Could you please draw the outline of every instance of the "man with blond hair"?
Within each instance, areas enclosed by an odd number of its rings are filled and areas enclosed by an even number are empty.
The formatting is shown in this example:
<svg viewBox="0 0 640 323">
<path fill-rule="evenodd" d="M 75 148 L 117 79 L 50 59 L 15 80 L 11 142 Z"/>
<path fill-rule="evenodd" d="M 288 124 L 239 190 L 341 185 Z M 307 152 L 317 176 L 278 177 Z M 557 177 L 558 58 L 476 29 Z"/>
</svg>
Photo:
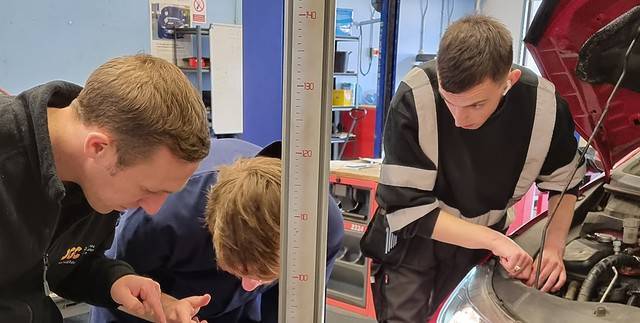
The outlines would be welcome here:
<svg viewBox="0 0 640 323">
<path fill-rule="evenodd" d="M 553 84 L 521 66 L 512 65 L 513 52 L 511 35 L 504 25 L 489 17 L 478 15 L 463 18 L 449 26 L 440 42 L 437 58 L 412 69 L 404 78 L 392 100 L 384 131 L 384 158 L 377 192 L 378 210 L 361 243 L 365 254 L 374 259 L 373 273 L 375 280 L 372 286 L 378 322 L 425 322 L 446 296 L 473 266 L 491 251 L 509 275 L 533 284 L 536 273 L 532 257 L 504 234 L 510 222 L 505 210 L 518 201 L 535 182 L 540 189 L 550 192 L 549 209 L 559 208 L 549 227 L 540 276 L 542 291 L 558 291 L 566 280 L 563 258 L 564 247 L 584 167 L 570 177 L 577 164 L 577 146 L 572 119 L 566 103 L 555 91 Z M 560 193 L 568 182 L 571 189 L 560 201 Z"/>
<path fill-rule="evenodd" d="M 170 196 L 164 206 L 156 216 L 150 218 L 143 209 L 130 210 L 122 218 L 112 247 L 108 252 L 109 256 L 129 262 L 137 271 L 160 282 L 165 292 L 177 298 L 193 294 L 212 293 L 212 302 L 201 309 L 198 318 L 213 322 L 238 323 L 277 322 L 278 278 L 280 267 L 280 212 L 281 178 L 280 143 L 275 143 L 261 150 L 258 146 L 236 139 L 219 139 L 212 142 L 211 152 L 188 182 L 184 190 Z M 327 250 L 327 277 L 329 277 L 342 242 L 343 226 L 341 213 L 333 199 L 329 199 Z M 92 323 L 119 322 L 140 322 L 135 318 L 110 309 L 94 308 L 92 312 Z"/>
<path fill-rule="evenodd" d="M 90 75 L 84 88 L 68 82 L 56 81 L 35 87 L 16 96 L 0 96 L 0 264 L 0 321 L 16 323 L 31 322 L 62 322 L 62 316 L 49 296 L 51 291 L 67 299 L 118 309 L 159 322 L 189 322 L 197 310 L 208 303 L 210 295 L 197 296 L 178 300 L 162 293 L 157 282 L 138 275 L 126 262 L 105 258 L 102 252 L 110 245 L 119 212 L 129 208 L 142 207 L 150 214 L 157 212 L 169 194 L 180 190 L 208 152 L 210 140 L 203 105 L 200 96 L 180 70 L 166 61 L 146 55 L 137 55 L 112 59 L 99 67 Z"/>
</svg>

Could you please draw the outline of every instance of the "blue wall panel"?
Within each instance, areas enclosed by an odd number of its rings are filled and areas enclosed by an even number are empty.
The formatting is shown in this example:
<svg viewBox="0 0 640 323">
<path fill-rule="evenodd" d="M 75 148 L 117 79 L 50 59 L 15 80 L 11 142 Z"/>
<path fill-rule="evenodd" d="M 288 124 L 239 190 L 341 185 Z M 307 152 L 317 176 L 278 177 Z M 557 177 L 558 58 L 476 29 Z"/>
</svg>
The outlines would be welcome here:
<svg viewBox="0 0 640 323">
<path fill-rule="evenodd" d="M 263 146 L 272 141 L 281 139 L 282 133 L 282 88 L 284 4 L 283 0 L 243 0 L 242 12 L 243 18 L 243 40 L 244 124 L 244 130 L 243 139 Z"/>
</svg>

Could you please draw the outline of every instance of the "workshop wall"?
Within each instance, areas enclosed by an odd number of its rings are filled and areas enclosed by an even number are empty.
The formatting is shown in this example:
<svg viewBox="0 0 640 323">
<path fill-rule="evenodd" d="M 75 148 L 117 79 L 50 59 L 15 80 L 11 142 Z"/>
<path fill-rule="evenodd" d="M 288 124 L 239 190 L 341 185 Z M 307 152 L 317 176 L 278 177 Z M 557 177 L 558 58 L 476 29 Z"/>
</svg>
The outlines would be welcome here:
<svg viewBox="0 0 640 323">
<path fill-rule="evenodd" d="M 361 104 L 374 104 L 377 102 L 376 95 L 377 90 L 378 66 L 379 61 L 377 57 L 370 58 L 369 54 L 370 48 L 380 48 L 380 23 L 376 23 L 362 26 L 362 35 L 360 35 L 360 28 L 353 26 L 351 33 L 354 36 L 360 36 L 362 45 L 362 51 L 359 61 L 357 57 L 358 53 L 358 43 L 354 42 L 340 42 L 338 45 L 338 50 L 352 51 L 350 56 L 348 70 L 360 72 L 358 83 L 358 102 Z M 371 13 L 373 9 L 370 1 L 360 0 L 337 0 L 335 5 L 339 8 L 347 8 L 353 10 L 353 18 L 354 22 L 358 22 L 380 18 L 380 12 Z"/>
<path fill-rule="evenodd" d="M 522 64 L 521 56 L 524 49 L 523 42 L 523 35 L 525 20 L 526 0 L 485 0 L 481 2 L 480 11 L 482 14 L 491 16 L 505 24 L 511 33 L 513 40 L 514 63 Z M 538 3 L 536 7 L 539 6 L 539 0 Z"/>
<path fill-rule="evenodd" d="M 398 36 L 398 45 L 396 65 L 396 75 L 395 86 L 397 87 L 403 78 L 415 64 L 415 57 L 420 48 L 421 11 L 420 0 L 404 0 L 400 2 L 400 12 Z M 425 23 L 424 40 L 424 52 L 428 54 L 436 54 L 441 36 L 450 23 L 466 15 L 473 14 L 475 9 L 475 0 L 422 0 L 424 4 L 428 2 L 428 6 Z"/>
<path fill-rule="evenodd" d="M 149 1 L 111 0 L 75 1 L 63 0 L 23 0 L 21 1 L 3 1 L 2 8 L 3 17 L 0 21 L 0 86 L 11 93 L 18 93 L 34 86 L 51 80 L 60 79 L 83 84 L 91 71 L 110 58 L 122 55 L 150 52 Z M 209 23 L 242 23 L 236 0 L 208 0 L 207 19 Z M 207 75 L 204 84 L 208 87 L 210 83 Z"/>
</svg>

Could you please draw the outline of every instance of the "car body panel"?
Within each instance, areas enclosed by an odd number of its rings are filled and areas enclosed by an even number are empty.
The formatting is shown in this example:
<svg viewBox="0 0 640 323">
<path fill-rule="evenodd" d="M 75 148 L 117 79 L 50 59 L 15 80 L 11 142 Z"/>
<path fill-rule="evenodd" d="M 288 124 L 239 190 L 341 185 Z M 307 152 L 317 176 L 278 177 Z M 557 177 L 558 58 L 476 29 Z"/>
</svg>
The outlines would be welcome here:
<svg viewBox="0 0 640 323">
<path fill-rule="evenodd" d="M 598 120 L 602 114 L 606 102 L 613 88 L 613 83 L 591 83 L 581 80 L 575 72 L 580 60 L 580 49 L 593 35 L 625 13 L 640 5 L 640 0 L 630 0 L 605 1 L 597 0 L 563 0 L 561 1 L 543 1 L 525 40 L 526 44 L 543 76 L 553 82 L 560 95 L 567 100 L 575 122 L 577 131 L 586 139 L 591 135 Z M 609 111 L 603 123 L 604 127 L 598 133 L 594 141 L 594 146 L 600 155 L 607 175 L 614 164 L 640 145 L 640 93 L 621 87 L 611 102 Z M 614 35 L 620 39 L 621 45 L 628 46 L 632 35 Z M 638 59 L 640 44 L 633 49 L 634 58 Z M 624 55 L 618 52 L 616 56 L 610 59 L 619 59 L 622 63 Z M 633 73 L 628 73 L 626 77 L 638 77 Z"/>
</svg>

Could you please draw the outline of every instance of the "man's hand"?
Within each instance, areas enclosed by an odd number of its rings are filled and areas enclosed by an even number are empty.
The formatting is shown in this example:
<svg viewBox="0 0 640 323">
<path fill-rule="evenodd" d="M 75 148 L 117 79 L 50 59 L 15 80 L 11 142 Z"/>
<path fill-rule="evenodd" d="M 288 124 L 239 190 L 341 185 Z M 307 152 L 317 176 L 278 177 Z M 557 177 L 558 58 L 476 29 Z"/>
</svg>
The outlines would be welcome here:
<svg viewBox="0 0 640 323">
<path fill-rule="evenodd" d="M 432 238 L 436 240 L 452 244 L 471 249 L 487 249 L 491 251 L 496 255 L 500 257 L 500 263 L 506 270 L 510 276 L 525 279 L 529 277 L 532 261 L 532 257 L 528 254 L 512 240 L 503 234 L 481 225 L 470 223 L 447 213 L 441 210 L 433 230 Z"/>
<path fill-rule="evenodd" d="M 120 308 L 127 313 L 141 317 L 151 314 L 155 322 L 163 323 L 167 323 L 166 318 L 161 303 L 161 292 L 160 285 L 151 279 L 135 275 L 125 275 L 115 281 L 111 287 L 110 293 L 113 300 L 117 303 L 122 305 Z"/>
<path fill-rule="evenodd" d="M 531 256 L 512 240 L 504 235 L 500 234 L 496 239 L 491 242 L 492 247 L 491 250 L 496 256 L 500 257 L 500 263 L 511 277 L 522 279 L 526 279 L 530 277 L 531 270 L 533 261 Z"/>
<path fill-rule="evenodd" d="M 565 243 L 572 219 L 577 197 L 570 194 L 563 197 L 562 201 L 560 201 L 560 193 L 549 197 L 549 212 L 557 208 L 556 214 L 551 221 L 548 228 L 547 234 L 541 267 L 539 281 L 540 286 L 534 286 L 537 266 L 537 261 L 533 264 L 531 272 L 528 278 L 525 277 L 527 286 L 532 286 L 546 292 L 550 291 L 554 292 L 560 289 L 564 284 L 566 280 L 566 273 L 563 261 L 563 256 Z"/>
<path fill-rule="evenodd" d="M 552 247 L 547 247 L 544 249 L 539 280 L 540 290 L 544 292 L 556 292 L 563 286 L 566 281 L 566 273 L 563 261 L 563 251 Z M 537 264 L 538 258 L 531 266 L 531 273 L 527 279 L 526 284 L 531 287 L 538 288 L 538 286 L 533 286 L 535 283 Z"/>
<path fill-rule="evenodd" d="M 167 323 L 194 323 L 192 322 L 208 323 L 205 321 L 200 321 L 194 318 L 200 309 L 208 304 L 212 297 L 208 294 L 200 296 L 193 296 L 178 300 L 168 295 L 163 294 L 162 304 L 167 318 Z"/>
</svg>

